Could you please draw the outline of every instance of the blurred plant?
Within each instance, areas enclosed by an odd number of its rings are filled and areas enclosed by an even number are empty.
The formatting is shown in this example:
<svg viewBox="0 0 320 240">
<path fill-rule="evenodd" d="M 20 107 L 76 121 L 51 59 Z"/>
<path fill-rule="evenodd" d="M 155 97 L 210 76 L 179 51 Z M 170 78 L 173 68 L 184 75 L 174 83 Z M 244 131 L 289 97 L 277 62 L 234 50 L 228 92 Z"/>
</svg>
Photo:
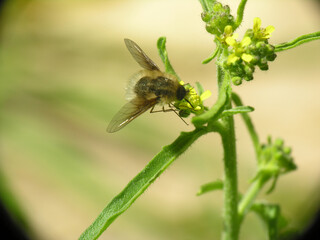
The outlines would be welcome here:
<svg viewBox="0 0 320 240">
<path fill-rule="evenodd" d="M 188 101 L 177 101 L 174 106 L 180 110 L 180 116 L 185 117 L 191 114 L 196 114 L 191 120 L 195 128 L 192 132 L 182 132 L 174 142 L 164 147 L 148 164 L 105 208 L 89 228 L 85 230 L 79 239 L 97 239 L 110 224 L 122 213 L 128 209 L 131 205 L 161 174 L 173 161 L 188 149 L 193 142 L 203 135 L 212 132 L 217 132 L 221 135 L 224 152 L 224 180 L 219 180 L 205 184 L 200 189 L 197 195 L 201 195 L 210 191 L 219 189 L 224 191 L 224 207 L 223 211 L 224 223 L 224 231 L 221 239 L 230 240 L 236 240 L 239 236 L 240 226 L 249 211 L 256 212 L 266 224 L 268 231 L 269 239 L 279 239 L 286 222 L 281 214 L 280 205 L 263 202 L 256 202 L 255 199 L 264 186 L 272 180 L 272 183 L 268 193 L 273 191 L 280 176 L 296 169 L 289 147 L 285 147 L 283 139 L 276 139 L 273 143 L 270 136 L 266 144 L 261 144 L 248 113 L 255 110 L 251 107 L 243 105 L 238 95 L 232 91 L 232 85 L 241 85 L 243 79 L 247 81 L 253 80 L 253 75 L 256 65 L 262 70 L 268 70 L 268 62 L 276 59 L 276 52 L 284 51 L 310 41 L 320 39 L 320 31 L 299 37 L 292 41 L 273 46 L 268 42 L 274 30 L 274 26 L 262 27 L 260 18 L 254 18 L 253 28 L 247 30 L 241 41 L 237 40 L 238 35 L 234 32 L 242 22 L 246 0 L 241 0 L 237 12 L 236 18 L 231 15 L 229 6 L 220 3 L 214 0 L 199 0 L 203 9 L 202 18 L 206 25 L 206 30 L 215 37 L 216 50 L 209 58 L 203 61 L 204 65 L 216 58 L 217 80 L 219 89 L 218 98 L 215 104 L 210 108 L 203 106 L 203 100 L 209 96 L 210 92 L 204 92 L 198 82 L 198 93 L 189 85 L 184 86 L 189 90 Z M 247 192 L 242 195 L 238 193 L 235 132 L 233 115 L 241 114 L 251 137 L 256 154 L 257 162 L 257 173 L 251 181 L 251 185 Z M 170 63 L 165 46 L 166 40 L 163 36 L 157 43 L 160 56 L 165 66 L 166 72 L 177 75 Z"/>
</svg>

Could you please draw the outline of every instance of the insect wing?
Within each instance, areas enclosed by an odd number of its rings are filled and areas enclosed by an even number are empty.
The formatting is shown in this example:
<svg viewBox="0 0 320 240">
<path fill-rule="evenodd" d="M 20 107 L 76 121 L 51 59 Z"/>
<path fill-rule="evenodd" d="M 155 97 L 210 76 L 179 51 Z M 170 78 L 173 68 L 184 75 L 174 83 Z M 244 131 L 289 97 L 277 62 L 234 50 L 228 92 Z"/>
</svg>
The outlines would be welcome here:
<svg viewBox="0 0 320 240">
<path fill-rule="evenodd" d="M 129 39 L 124 39 L 126 45 L 129 51 L 138 64 L 145 69 L 153 71 L 154 70 L 156 70 L 160 71 L 159 67 L 150 59 L 136 43 Z"/>
<path fill-rule="evenodd" d="M 157 103 L 157 99 L 146 100 L 142 99 L 136 98 L 125 104 L 113 118 L 109 124 L 107 128 L 107 132 L 112 133 L 117 131 L 123 128 L 124 127 L 137 117 L 139 116 Z"/>
</svg>

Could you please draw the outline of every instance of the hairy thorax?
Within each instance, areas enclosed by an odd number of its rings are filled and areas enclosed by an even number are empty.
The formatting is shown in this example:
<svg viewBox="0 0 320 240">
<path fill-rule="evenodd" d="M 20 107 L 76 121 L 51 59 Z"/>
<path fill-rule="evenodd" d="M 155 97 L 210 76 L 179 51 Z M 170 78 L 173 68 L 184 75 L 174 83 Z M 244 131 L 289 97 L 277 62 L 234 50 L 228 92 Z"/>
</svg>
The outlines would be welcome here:
<svg viewBox="0 0 320 240">
<path fill-rule="evenodd" d="M 177 91 L 181 85 L 180 85 L 178 81 L 174 76 L 157 71 L 153 71 L 143 70 L 136 74 L 131 81 L 131 93 L 140 98 L 148 100 L 157 98 L 159 103 L 166 104 L 171 102 L 177 99 Z"/>
</svg>

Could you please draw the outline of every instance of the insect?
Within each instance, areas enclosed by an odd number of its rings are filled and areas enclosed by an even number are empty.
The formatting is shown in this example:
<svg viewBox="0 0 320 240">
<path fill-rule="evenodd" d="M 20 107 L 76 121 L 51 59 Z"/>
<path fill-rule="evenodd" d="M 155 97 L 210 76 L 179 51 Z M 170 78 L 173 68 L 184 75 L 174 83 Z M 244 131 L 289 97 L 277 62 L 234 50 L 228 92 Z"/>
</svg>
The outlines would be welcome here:
<svg viewBox="0 0 320 240">
<path fill-rule="evenodd" d="M 107 128 L 107 132 L 111 133 L 120 130 L 136 118 L 146 111 L 151 109 L 149 113 L 174 111 L 179 117 L 179 115 L 171 103 L 177 100 L 181 100 L 185 98 L 187 91 L 179 82 L 175 76 L 165 73 L 160 71 L 159 67 L 151 60 L 135 42 L 129 39 L 124 39 L 127 48 L 135 60 L 143 69 L 133 76 L 129 82 L 127 88 L 126 98 L 129 102 L 124 105 L 112 119 Z M 154 111 L 154 108 L 157 104 L 162 105 L 162 110 Z M 164 109 L 164 105 L 168 104 L 169 109 Z"/>
</svg>

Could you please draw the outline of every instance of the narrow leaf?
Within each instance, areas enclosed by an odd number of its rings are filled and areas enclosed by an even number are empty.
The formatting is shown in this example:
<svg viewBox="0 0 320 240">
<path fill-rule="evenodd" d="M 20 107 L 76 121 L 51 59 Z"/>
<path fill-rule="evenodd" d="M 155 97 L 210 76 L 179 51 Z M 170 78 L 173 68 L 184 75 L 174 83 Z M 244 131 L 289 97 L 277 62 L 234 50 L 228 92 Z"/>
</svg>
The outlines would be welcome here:
<svg viewBox="0 0 320 240">
<path fill-rule="evenodd" d="M 272 184 L 266 193 L 266 194 L 270 194 L 272 191 L 273 193 L 273 191 L 275 188 L 279 175 L 278 174 L 274 176 Z"/>
<path fill-rule="evenodd" d="M 204 91 L 203 87 L 202 86 L 199 82 L 196 82 L 196 84 L 198 95 L 201 95 Z"/>
<path fill-rule="evenodd" d="M 228 116 L 241 113 L 246 113 L 254 111 L 254 108 L 249 106 L 239 106 L 229 109 L 223 111 L 222 114 L 224 116 Z"/>
<path fill-rule="evenodd" d="M 96 219 L 83 233 L 80 237 L 81 240 L 88 240 L 97 239 L 116 218 L 130 207 L 133 203 L 168 167 L 174 160 L 187 150 L 190 145 L 199 137 L 206 133 L 205 128 L 198 128 L 191 132 L 182 132 L 178 138 L 171 144 L 164 147 L 148 164 L 123 190 L 123 191 L 116 196 L 105 208 Z"/>
<path fill-rule="evenodd" d="M 238 7 L 237 12 L 237 16 L 235 24 L 234 29 L 235 30 L 239 27 L 243 20 L 244 12 L 247 1 L 248 0 L 241 0 L 241 1 Z"/>
<path fill-rule="evenodd" d="M 199 196 L 205 193 L 216 190 L 222 190 L 223 188 L 223 181 L 221 180 L 215 180 L 217 181 L 210 182 L 203 185 L 202 185 L 196 195 Z"/>
<path fill-rule="evenodd" d="M 289 42 L 282 43 L 275 46 L 275 52 L 278 52 L 290 49 L 300 45 L 304 43 L 306 43 L 315 40 L 319 40 L 320 38 L 320 31 L 312 33 L 304 35 L 303 35 Z"/>
<path fill-rule="evenodd" d="M 258 135 L 255 129 L 252 121 L 248 113 L 242 113 L 241 115 L 246 125 L 252 140 L 255 150 L 257 159 L 259 158 L 260 144 Z M 239 96 L 234 92 L 232 92 L 232 100 L 236 106 L 243 106 L 243 104 Z"/>
<path fill-rule="evenodd" d="M 202 64 L 206 64 L 210 62 L 216 57 L 219 52 L 219 48 L 217 47 L 211 56 L 206 59 L 202 62 Z"/>
<path fill-rule="evenodd" d="M 166 38 L 164 37 L 160 37 L 157 42 L 157 46 L 160 57 L 162 61 L 165 66 L 165 70 L 166 72 L 171 74 L 177 77 L 180 82 L 180 79 L 174 70 L 169 60 L 168 55 L 166 48 Z"/>
</svg>

